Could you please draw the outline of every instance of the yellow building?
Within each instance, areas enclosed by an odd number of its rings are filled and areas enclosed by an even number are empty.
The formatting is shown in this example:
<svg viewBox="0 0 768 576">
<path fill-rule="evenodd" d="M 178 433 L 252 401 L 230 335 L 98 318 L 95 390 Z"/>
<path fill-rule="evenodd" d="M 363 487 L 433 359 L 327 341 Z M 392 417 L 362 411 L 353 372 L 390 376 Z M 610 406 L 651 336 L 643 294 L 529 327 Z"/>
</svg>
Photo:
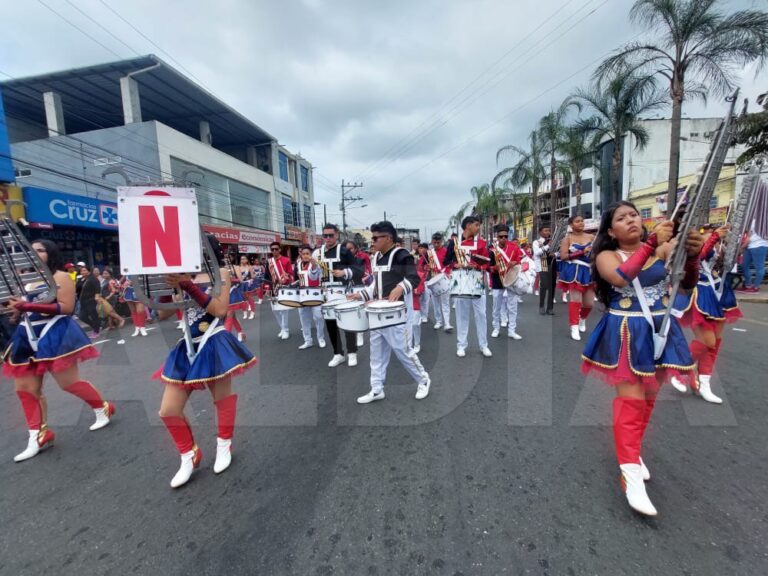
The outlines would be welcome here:
<svg viewBox="0 0 768 576">
<path fill-rule="evenodd" d="M 645 188 L 630 192 L 629 198 L 636 206 L 640 212 L 645 226 L 652 226 L 663 219 L 665 215 L 667 187 L 668 182 L 664 181 Z M 725 223 L 729 203 L 735 196 L 736 172 L 735 166 L 726 166 L 722 170 L 711 201 L 709 222 L 713 224 L 721 224 Z M 690 174 L 679 179 L 679 185 L 682 190 L 693 182 L 696 175 Z"/>
</svg>

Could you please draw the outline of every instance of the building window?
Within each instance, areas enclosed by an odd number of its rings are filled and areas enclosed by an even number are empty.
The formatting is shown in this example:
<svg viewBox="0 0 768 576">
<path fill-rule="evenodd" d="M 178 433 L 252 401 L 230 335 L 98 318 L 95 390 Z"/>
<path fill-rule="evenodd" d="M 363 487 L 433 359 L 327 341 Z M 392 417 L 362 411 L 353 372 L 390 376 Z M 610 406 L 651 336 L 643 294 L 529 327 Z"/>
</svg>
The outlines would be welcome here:
<svg viewBox="0 0 768 576">
<path fill-rule="evenodd" d="M 710 202 L 709 209 L 714 209 L 718 207 L 718 197 L 714 195 L 710 198 Z"/>
<path fill-rule="evenodd" d="M 289 181 L 288 156 L 282 152 L 278 152 L 279 168 L 279 175 L 281 179 L 287 182 Z"/>
<path fill-rule="evenodd" d="M 295 202 L 292 202 L 292 226 L 301 226 L 301 220 L 299 212 L 299 204 Z"/>
<path fill-rule="evenodd" d="M 644 219 L 650 219 L 652 216 L 652 208 L 642 208 L 640 211 L 641 218 Z"/>
<path fill-rule="evenodd" d="M 304 216 L 304 226 L 309 229 L 313 229 L 312 212 L 312 206 L 304 204 L 303 206 Z"/>
<path fill-rule="evenodd" d="M 300 166 L 301 178 L 301 190 L 305 192 L 309 192 L 309 169 L 305 166 Z"/>
<path fill-rule="evenodd" d="M 287 226 L 293 226 L 293 204 L 289 198 L 283 196 L 283 212 L 284 224 Z"/>
</svg>

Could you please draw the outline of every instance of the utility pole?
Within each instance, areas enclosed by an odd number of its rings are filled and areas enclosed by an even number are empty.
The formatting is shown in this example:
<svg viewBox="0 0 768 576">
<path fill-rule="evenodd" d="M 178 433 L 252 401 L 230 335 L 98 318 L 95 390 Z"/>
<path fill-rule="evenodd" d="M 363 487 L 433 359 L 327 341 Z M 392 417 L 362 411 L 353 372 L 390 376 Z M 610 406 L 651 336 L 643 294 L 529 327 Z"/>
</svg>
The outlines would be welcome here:
<svg viewBox="0 0 768 576">
<path fill-rule="evenodd" d="M 362 200 L 362 197 L 358 196 L 354 197 L 347 197 L 347 190 L 351 190 L 363 187 L 363 183 L 346 184 L 344 180 L 342 180 L 341 187 L 341 200 L 342 222 L 342 228 L 346 239 L 347 226 L 346 221 L 346 212 L 347 204 Z"/>
</svg>

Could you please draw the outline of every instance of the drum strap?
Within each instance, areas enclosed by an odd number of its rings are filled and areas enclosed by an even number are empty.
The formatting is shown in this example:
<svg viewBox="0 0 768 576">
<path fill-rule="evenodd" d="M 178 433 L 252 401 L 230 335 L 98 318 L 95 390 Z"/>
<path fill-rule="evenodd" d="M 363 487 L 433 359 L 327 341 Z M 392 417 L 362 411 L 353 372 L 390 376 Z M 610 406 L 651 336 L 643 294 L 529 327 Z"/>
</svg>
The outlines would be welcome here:
<svg viewBox="0 0 768 576">
<path fill-rule="evenodd" d="M 721 278 L 720 288 L 716 287 L 716 283 L 714 278 L 712 274 L 712 269 L 707 261 L 701 261 L 701 269 L 703 270 L 706 277 L 709 285 L 717 296 L 719 300 L 722 296 L 723 291 L 724 287 L 724 283 Z"/>
<path fill-rule="evenodd" d="M 65 317 L 65 315 L 57 315 L 45 321 L 45 325 L 43 328 L 39 337 L 34 333 L 33 324 L 29 319 L 28 315 L 25 313 L 24 324 L 25 330 L 26 330 L 29 343 L 34 352 L 38 352 L 38 343 L 48 332 L 58 320 Z"/>
<path fill-rule="evenodd" d="M 654 348 L 654 359 L 658 360 L 661 356 L 666 346 L 669 324 L 666 325 L 666 329 L 663 334 L 656 331 L 655 324 L 648 303 L 645 293 L 638 277 L 635 277 L 632 281 L 632 285 L 635 292 L 644 317 L 650 326 L 652 332 Z M 622 261 L 626 261 L 627 257 L 623 252 L 619 251 L 619 255 Z"/>
<path fill-rule="evenodd" d="M 398 247 L 394 247 L 390 253 L 386 267 L 378 265 L 378 259 L 380 255 L 380 251 L 376 253 L 373 260 L 374 264 L 372 270 L 375 276 L 374 298 L 381 297 L 381 293 L 383 288 L 383 280 L 382 276 L 384 272 L 389 272 L 391 269 L 394 257 L 397 252 L 403 248 Z"/>
</svg>

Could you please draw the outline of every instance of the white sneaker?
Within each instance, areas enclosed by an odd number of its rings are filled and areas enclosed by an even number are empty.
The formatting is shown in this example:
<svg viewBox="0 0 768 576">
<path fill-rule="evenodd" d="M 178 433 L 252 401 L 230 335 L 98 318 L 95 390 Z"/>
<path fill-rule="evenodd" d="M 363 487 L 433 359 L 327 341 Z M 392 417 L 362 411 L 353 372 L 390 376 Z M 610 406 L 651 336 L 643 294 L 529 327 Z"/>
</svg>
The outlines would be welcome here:
<svg viewBox="0 0 768 576">
<path fill-rule="evenodd" d="M 417 391 L 415 395 L 415 399 L 419 400 L 423 399 L 427 397 L 429 393 L 431 382 L 430 378 L 427 376 L 426 382 L 420 383 L 417 388 Z"/>
<path fill-rule="evenodd" d="M 571 326 L 570 327 L 570 336 L 572 340 L 579 341 L 582 339 L 581 338 L 578 325 L 573 325 Z"/>
<path fill-rule="evenodd" d="M 586 320 L 584 319 L 580 319 L 578 325 L 579 331 L 583 333 L 586 332 Z"/>
<path fill-rule="evenodd" d="M 436 330 L 438 330 L 442 328 L 443 326 L 441 322 L 438 322 L 432 327 Z"/>
<path fill-rule="evenodd" d="M 309 342 L 305 342 L 300 346 L 297 348 L 300 350 L 304 350 L 313 347 L 313 342 L 311 341 L 307 341 Z"/>
<path fill-rule="evenodd" d="M 465 357 L 466 355 L 466 351 L 463 349 L 462 348 L 458 348 L 456 352 L 456 355 L 461 358 Z"/>
<path fill-rule="evenodd" d="M 515 340 L 520 340 L 523 338 L 515 331 L 514 330 L 508 333 L 508 337 Z"/>
<path fill-rule="evenodd" d="M 702 399 L 710 403 L 718 404 L 722 404 L 723 400 L 712 392 L 710 383 L 711 375 L 703 375 L 699 374 L 699 382 L 698 393 Z"/>
<path fill-rule="evenodd" d="M 103 407 L 94 410 L 96 418 L 95 422 L 90 426 L 89 430 L 94 431 L 103 428 L 109 424 L 111 420 L 111 416 L 115 413 L 114 405 L 105 401 Z"/>
<path fill-rule="evenodd" d="M 644 463 L 644 462 L 641 457 L 640 460 L 640 465 L 641 469 L 642 479 L 647 482 L 651 479 L 650 471 L 649 470 Z"/>
<path fill-rule="evenodd" d="M 382 400 L 386 397 L 383 391 L 379 392 L 378 394 L 371 390 L 370 392 L 363 396 L 357 398 L 357 404 L 367 404 L 375 401 Z"/>
<path fill-rule="evenodd" d="M 232 458 L 231 453 L 231 446 L 232 442 L 231 439 L 223 439 L 217 437 L 217 446 L 216 457 L 213 469 L 214 473 L 218 474 L 224 471 L 230 466 Z"/>
<path fill-rule="evenodd" d="M 284 330 L 283 333 L 282 339 L 287 340 L 290 338 L 290 331 L 288 330 Z"/>
<path fill-rule="evenodd" d="M 184 321 L 182 320 L 178 321 L 177 322 L 176 329 L 179 330 L 183 330 L 184 328 Z"/>
<path fill-rule="evenodd" d="M 246 337 L 245 333 L 243 332 L 238 332 L 237 336 L 237 340 L 240 342 L 241 342 L 245 341 Z"/>
<path fill-rule="evenodd" d="M 140 328 L 138 327 L 136 327 L 134 331 L 131 336 L 131 337 L 135 337 L 139 336 L 140 332 Z"/>
<path fill-rule="evenodd" d="M 622 484 L 629 504 L 631 508 L 640 513 L 649 516 L 657 516 L 657 511 L 648 497 L 642 475 L 641 464 L 624 464 L 620 466 Z"/>
<path fill-rule="evenodd" d="M 483 347 L 485 348 L 481 348 L 481 352 L 483 356 L 488 358 L 491 357 L 492 357 L 492 353 L 490 349 L 487 347 Z"/>
<path fill-rule="evenodd" d="M 508 325 L 508 321 L 503 321 L 502 319 L 501 324 L 501 328 L 506 328 Z"/>
<path fill-rule="evenodd" d="M 540 294 L 539 290 L 536 290 L 534 293 L 535 296 L 539 296 Z"/>
<path fill-rule="evenodd" d="M 364 346 L 364 335 L 361 331 L 361 333 L 357 333 L 356 338 L 356 342 L 358 347 L 360 347 Z"/>
<path fill-rule="evenodd" d="M 500 330 L 498 328 L 494 328 L 491 335 L 492 338 L 497 338 L 499 335 Z"/>
<path fill-rule="evenodd" d="M 332 360 L 329 362 L 328 366 L 331 367 L 336 367 L 345 362 L 346 362 L 346 357 L 343 355 L 338 355 L 338 354 L 333 356 Z"/>
<path fill-rule="evenodd" d="M 321 349 L 326 347 L 326 341 L 323 339 L 318 339 L 318 344 Z"/>
<path fill-rule="evenodd" d="M 421 323 L 424 324 L 428 322 L 428 318 L 426 317 L 422 317 L 421 319 Z"/>
<path fill-rule="evenodd" d="M 138 330 L 140 331 L 140 335 L 144 337 L 149 336 L 145 327 L 142 327 Z"/>
<path fill-rule="evenodd" d="M 258 299 L 256 302 L 256 304 L 261 305 L 262 303 L 262 299 Z M 252 318 L 254 317 L 252 316 L 251 316 Z"/>
<path fill-rule="evenodd" d="M 244 311 L 242 316 L 242 320 L 247 320 L 249 314 L 247 310 L 245 311 Z"/>
<path fill-rule="evenodd" d="M 347 358 L 347 362 L 348 366 L 352 367 L 357 366 L 357 353 L 348 353 Z"/>
<path fill-rule="evenodd" d="M 252 310 L 251 310 L 249 315 L 249 319 L 251 320 L 255 318 L 255 312 Z M 260 304 L 260 301 L 259 302 Z"/>
<path fill-rule="evenodd" d="M 562 300 L 563 303 L 567 303 L 568 301 L 568 295 L 567 293 L 563 293 Z"/>
<path fill-rule="evenodd" d="M 280 330 L 277 336 L 279 339 L 283 339 L 284 330 Z"/>
<path fill-rule="evenodd" d="M 453 331 L 453 326 L 449 325 L 451 324 L 446 324 L 444 330 L 447 333 L 449 333 Z"/>
<path fill-rule="evenodd" d="M 420 352 L 420 345 L 416 346 L 415 345 L 412 349 L 415 354 L 421 353 Z"/>
<path fill-rule="evenodd" d="M 675 376 L 673 376 L 670 381 L 671 385 L 680 393 L 687 393 L 688 388 L 685 383 Z"/>
<path fill-rule="evenodd" d="M 28 444 L 25 450 L 14 457 L 14 462 L 21 462 L 29 459 L 37 455 L 41 450 L 54 445 L 54 440 L 55 436 L 52 431 L 45 429 L 41 430 L 29 430 Z"/>
<path fill-rule="evenodd" d="M 199 465 L 202 455 L 200 450 L 195 446 L 191 451 L 181 454 L 181 463 L 180 467 L 170 484 L 172 488 L 177 488 L 187 483 L 190 479 L 194 471 Z"/>
</svg>

